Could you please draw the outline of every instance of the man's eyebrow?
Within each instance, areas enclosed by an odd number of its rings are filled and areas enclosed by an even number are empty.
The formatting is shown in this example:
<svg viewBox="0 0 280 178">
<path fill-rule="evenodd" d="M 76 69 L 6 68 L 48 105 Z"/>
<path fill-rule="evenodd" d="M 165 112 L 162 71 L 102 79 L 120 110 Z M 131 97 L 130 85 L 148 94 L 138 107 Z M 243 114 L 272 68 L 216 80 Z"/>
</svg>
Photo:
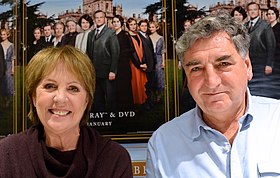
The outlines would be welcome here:
<svg viewBox="0 0 280 178">
<path fill-rule="evenodd" d="M 217 62 L 219 62 L 230 59 L 231 57 L 231 55 L 226 55 L 222 56 L 216 59 Z"/>
<path fill-rule="evenodd" d="M 193 60 L 189 62 L 185 65 L 188 67 L 200 64 L 202 62 L 195 60 Z"/>
</svg>

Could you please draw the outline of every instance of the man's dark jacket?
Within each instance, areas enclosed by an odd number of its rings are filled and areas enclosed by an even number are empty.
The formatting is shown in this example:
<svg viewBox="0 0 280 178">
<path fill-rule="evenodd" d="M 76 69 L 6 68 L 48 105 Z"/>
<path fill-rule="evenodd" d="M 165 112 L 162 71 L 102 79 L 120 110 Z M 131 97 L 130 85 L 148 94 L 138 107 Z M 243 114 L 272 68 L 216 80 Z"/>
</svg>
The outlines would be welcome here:
<svg viewBox="0 0 280 178">
<path fill-rule="evenodd" d="M 268 23 L 264 21 L 259 18 L 258 20 L 250 32 L 251 41 L 250 44 L 250 57 L 253 63 L 253 64 L 265 66 L 273 66 L 275 49 L 276 45 L 276 41 L 274 35 L 274 33 L 271 27 Z M 247 28 L 249 26 L 249 22 L 246 23 Z M 256 60 L 258 61 L 253 61 Z"/>
<path fill-rule="evenodd" d="M 101 78 L 108 78 L 109 72 L 117 73 L 118 60 L 120 51 L 119 43 L 116 35 L 115 31 L 112 30 L 105 26 L 100 33 L 96 39 L 95 38 L 96 29 L 90 32 L 88 36 L 87 47 L 86 53 L 89 56 L 93 63 L 96 71 L 96 77 Z"/>
</svg>

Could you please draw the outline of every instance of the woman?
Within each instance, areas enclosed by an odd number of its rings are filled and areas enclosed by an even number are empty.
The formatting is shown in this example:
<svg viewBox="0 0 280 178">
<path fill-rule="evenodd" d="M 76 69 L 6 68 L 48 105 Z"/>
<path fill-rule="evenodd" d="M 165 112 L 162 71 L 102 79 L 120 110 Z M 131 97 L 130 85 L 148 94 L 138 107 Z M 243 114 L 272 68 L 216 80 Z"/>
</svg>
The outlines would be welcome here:
<svg viewBox="0 0 280 178">
<path fill-rule="evenodd" d="M 156 57 L 156 64 L 155 69 L 157 85 L 156 90 L 156 101 L 158 104 L 161 100 L 162 93 L 164 90 L 165 86 L 164 75 L 165 75 L 164 73 L 165 61 L 164 63 L 165 55 L 165 45 L 163 37 L 159 35 L 157 31 L 159 28 L 159 26 L 157 22 L 152 21 L 152 22 L 149 23 L 149 29 L 151 33 L 150 37 L 152 41 L 154 49 L 154 53 Z"/>
<path fill-rule="evenodd" d="M 1 37 L 2 41 L 1 44 L 4 52 L 5 64 L 4 69 L 5 67 L 5 76 L 3 77 L 2 84 L 2 91 L 4 102 L 4 106 L 7 107 L 9 106 L 12 101 L 12 98 L 14 94 L 14 65 L 15 57 L 14 44 L 9 41 L 10 34 L 9 30 L 5 29 L 1 29 Z"/>
<path fill-rule="evenodd" d="M 78 34 L 77 29 L 77 25 L 75 20 L 74 19 L 71 19 L 67 20 L 66 24 L 68 31 L 68 33 L 62 37 L 61 43 L 61 47 L 62 46 L 68 45 L 75 46 L 75 43 L 76 37 Z"/>
<path fill-rule="evenodd" d="M 64 23 L 59 21 L 60 22 L 55 23 L 54 28 L 55 37 L 52 42 L 53 42 L 54 47 L 60 47 L 61 45 L 62 38 L 64 35 L 65 30 L 65 26 Z"/>
<path fill-rule="evenodd" d="M 85 53 L 86 52 L 86 48 L 87 44 L 88 34 L 91 30 L 89 29 L 91 28 L 93 24 L 93 20 L 88 14 L 84 14 L 79 20 L 78 23 L 82 30 L 77 36 L 76 38 L 75 47 L 79 49 Z"/>
<path fill-rule="evenodd" d="M 245 9 L 240 6 L 236 6 L 231 12 L 231 16 L 235 18 L 235 20 L 241 23 L 244 23 L 244 21 L 247 17 L 247 13 L 246 13 Z"/>
<path fill-rule="evenodd" d="M 33 42 L 32 42 L 28 51 L 29 55 L 28 53 L 28 61 L 41 49 L 42 49 L 40 44 L 41 34 L 41 30 L 38 26 L 37 28 L 35 28 L 33 32 L 34 38 Z"/>
<path fill-rule="evenodd" d="M 137 58 L 132 58 L 131 64 L 130 64 L 132 75 L 132 79 L 131 81 L 132 85 L 133 101 L 135 105 L 140 105 L 144 104 L 147 98 L 145 86 L 147 79 L 145 71 L 148 68 L 144 60 L 143 62 L 143 51 L 141 38 L 139 36 L 137 30 L 137 23 L 135 19 L 130 17 L 127 21 L 126 25 L 129 31 L 130 36 L 132 40 L 133 45 L 137 55 Z"/>
<path fill-rule="evenodd" d="M 116 32 L 120 47 L 120 52 L 117 71 L 118 71 L 116 78 L 116 83 L 117 87 L 116 88 L 116 92 L 118 107 L 119 110 L 128 110 L 132 108 L 133 104 L 133 100 L 131 84 L 131 71 L 130 64 L 131 60 L 133 57 L 137 59 L 137 55 L 134 49 L 129 33 L 121 29 L 124 23 L 124 20 L 122 16 L 118 15 L 115 15 L 113 19 L 113 26 Z"/>
<path fill-rule="evenodd" d="M 272 77 L 272 86 L 275 86 L 274 94 L 274 98 L 279 99 L 280 99 L 280 95 L 279 91 L 280 85 L 280 23 L 277 21 L 279 17 L 279 12 L 277 8 L 273 7 L 269 7 L 267 15 L 268 20 L 273 30 L 276 42 L 276 46 L 274 58 L 273 73 L 271 77 Z"/>
<path fill-rule="evenodd" d="M 118 144 L 110 140 L 99 135 L 98 132 L 86 125 L 94 95 L 95 85 L 95 74 L 90 59 L 84 54 L 75 48 L 70 46 L 66 46 L 58 48 L 47 48 L 42 50 L 35 55 L 27 66 L 26 73 L 26 90 L 30 105 L 29 117 L 35 125 L 24 132 L 10 136 L 0 141 L 0 177 L 13 177 L 17 178 L 24 177 L 87 177 L 104 178 L 108 177 L 120 178 L 132 178 L 132 172 L 130 158 L 127 151 Z"/>
</svg>

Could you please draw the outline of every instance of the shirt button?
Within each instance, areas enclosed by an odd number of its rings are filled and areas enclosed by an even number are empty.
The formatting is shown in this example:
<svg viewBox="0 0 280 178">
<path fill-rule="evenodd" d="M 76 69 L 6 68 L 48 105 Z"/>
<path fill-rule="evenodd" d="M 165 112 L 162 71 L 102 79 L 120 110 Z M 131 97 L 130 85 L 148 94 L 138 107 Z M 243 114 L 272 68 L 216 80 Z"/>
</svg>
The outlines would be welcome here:
<svg viewBox="0 0 280 178">
<path fill-rule="evenodd" d="M 228 153 L 230 151 L 231 147 L 229 144 L 226 144 L 223 148 L 223 152 L 226 153 Z"/>
</svg>

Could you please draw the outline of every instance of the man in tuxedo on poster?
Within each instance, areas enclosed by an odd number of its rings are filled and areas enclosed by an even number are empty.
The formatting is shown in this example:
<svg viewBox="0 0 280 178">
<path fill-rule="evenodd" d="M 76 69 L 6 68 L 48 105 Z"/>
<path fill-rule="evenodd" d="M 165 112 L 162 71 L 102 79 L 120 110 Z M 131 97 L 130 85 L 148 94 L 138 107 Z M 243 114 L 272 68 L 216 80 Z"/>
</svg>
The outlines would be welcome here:
<svg viewBox="0 0 280 178">
<path fill-rule="evenodd" d="M 142 41 L 143 47 L 143 60 L 147 62 L 147 67 L 146 72 L 147 80 L 148 80 L 145 86 L 146 88 L 147 101 L 146 101 L 145 105 L 145 109 L 149 110 L 150 109 L 154 106 L 153 103 L 152 97 L 153 91 L 155 91 L 155 67 L 156 61 L 154 51 L 153 44 L 148 34 L 147 33 L 149 23 L 147 19 L 143 20 L 140 20 L 138 24 L 139 30 L 139 32 L 138 33 Z"/>
<path fill-rule="evenodd" d="M 94 21 L 96 25 L 96 28 L 88 34 L 87 48 L 86 52 L 92 61 L 94 65 L 96 73 L 96 90 L 94 98 L 94 103 L 91 111 L 97 112 L 108 111 L 115 111 L 116 107 L 116 92 L 115 85 L 116 87 L 115 81 L 117 70 L 119 54 L 120 48 L 119 50 L 119 45 L 117 37 L 115 31 L 107 27 L 106 22 L 106 13 L 100 10 L 97 10 L 94 14 Z"/>
</svg>

